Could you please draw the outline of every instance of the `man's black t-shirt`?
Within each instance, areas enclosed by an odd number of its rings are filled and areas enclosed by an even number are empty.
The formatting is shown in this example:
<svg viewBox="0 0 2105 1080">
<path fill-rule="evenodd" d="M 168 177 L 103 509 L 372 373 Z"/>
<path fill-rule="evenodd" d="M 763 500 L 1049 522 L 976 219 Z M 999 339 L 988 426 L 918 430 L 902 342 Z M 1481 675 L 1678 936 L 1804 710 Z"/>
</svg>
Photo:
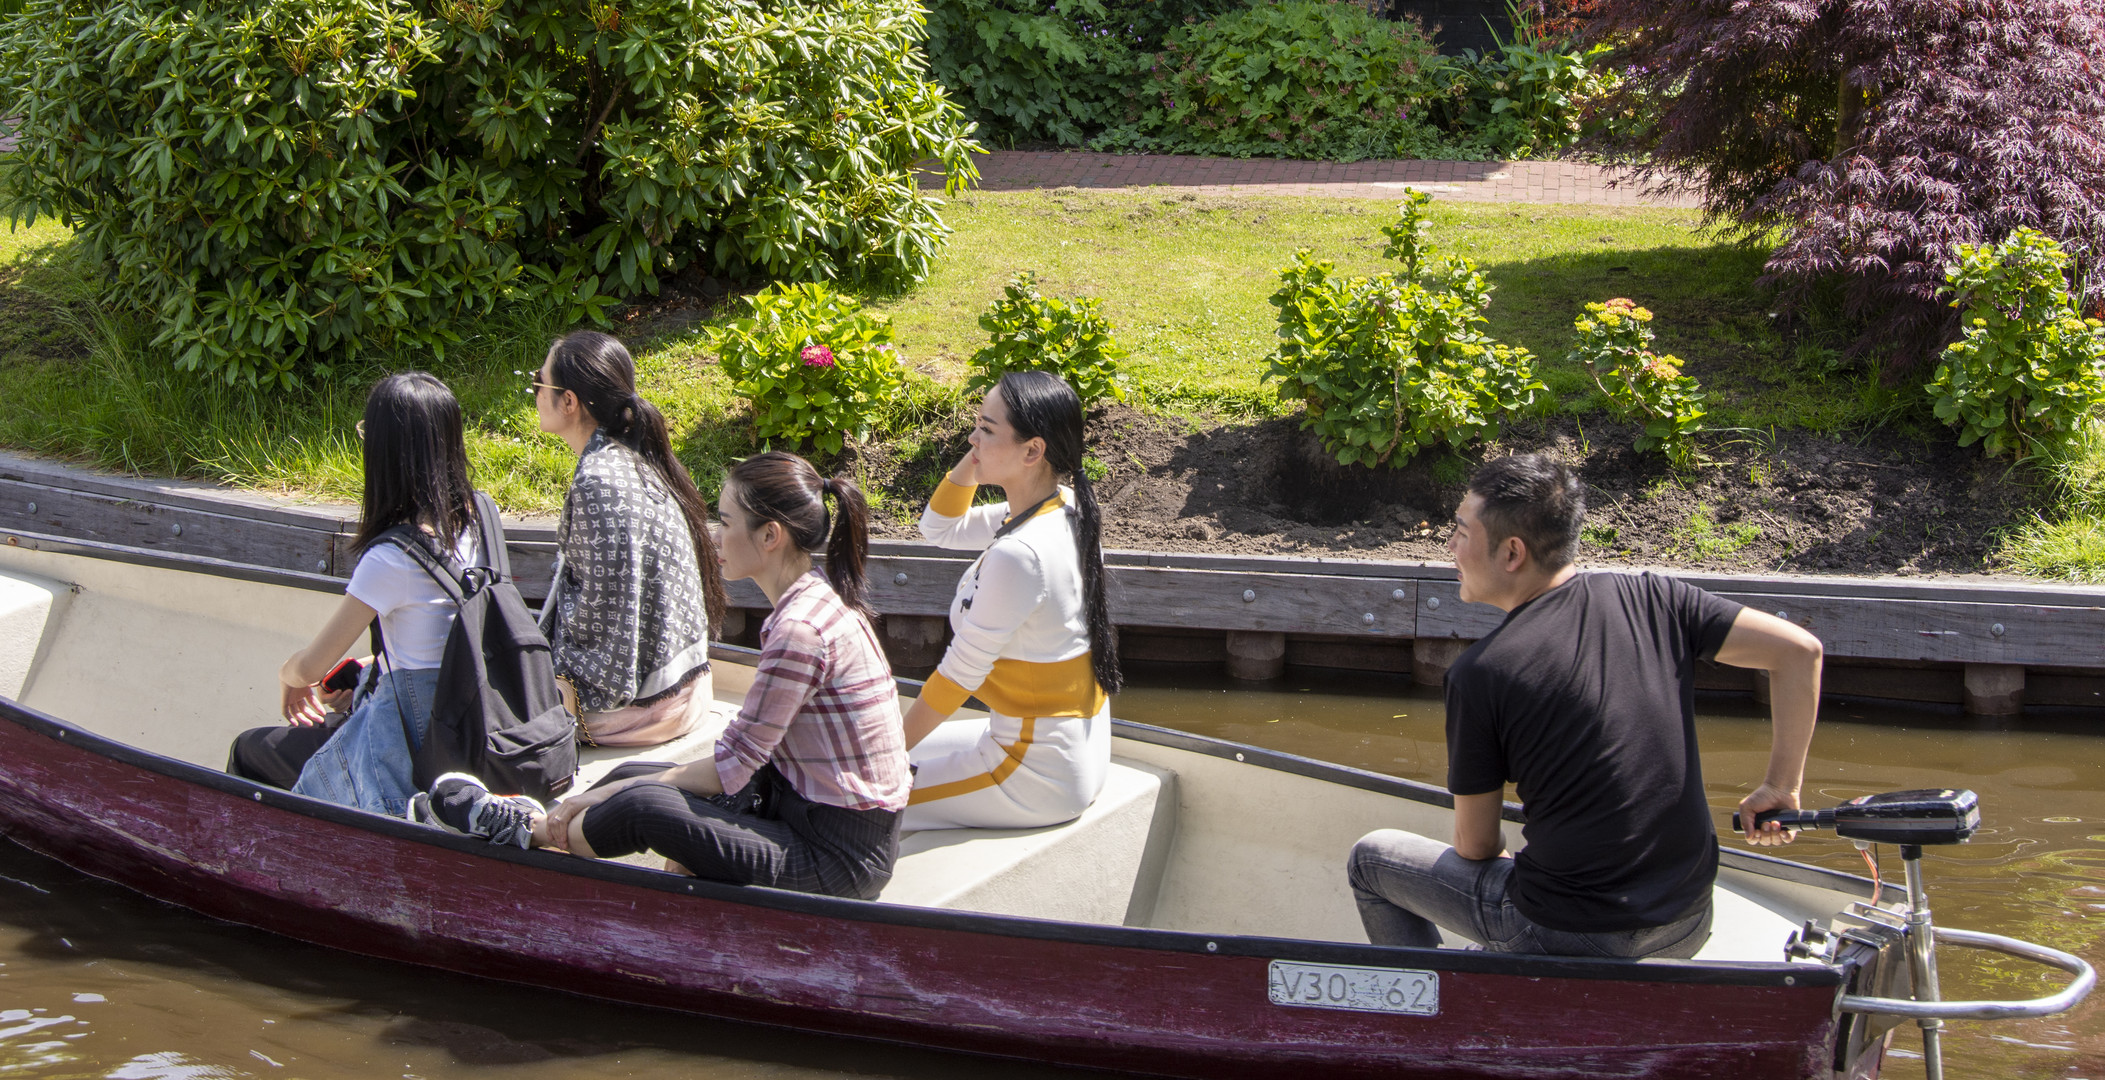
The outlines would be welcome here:
<svg viewBox="0 0 2105 1080">
<path fill-rule="evenodd" d="M 1459 796 L 1495 792 L 1512 780 L 1528 817 L 1509 894 L 1519 911 L 1541 927 L 1574 932 L 1622 931 L 1664 925 L 1694 913 L 1709 901 L 1717 861 L 1715 836 L 1700 771 L 1693 721 L 1693 669 L 1696 658 L 1714 658 L 1742 607 L 1671 578 L 1651 574 L 1585 573 L 1511 611 L 1498 629 L 1463 653 L 1446 675 L 1449 789 Z"/>
</svg>

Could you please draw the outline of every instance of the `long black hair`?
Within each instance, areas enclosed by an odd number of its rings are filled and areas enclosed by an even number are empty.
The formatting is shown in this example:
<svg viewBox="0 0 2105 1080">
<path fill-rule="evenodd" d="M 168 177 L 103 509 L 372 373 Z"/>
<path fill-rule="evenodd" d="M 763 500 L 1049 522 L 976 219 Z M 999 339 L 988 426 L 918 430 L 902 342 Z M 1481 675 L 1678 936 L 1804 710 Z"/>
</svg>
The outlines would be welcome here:
<svg viewBox="0 0 2105 1080">
<path fill-rule="evenodd" d="M 770 451 L 742 460 L 729 471 L 726 484 L 736 483 L 739 505 L 755 527 L 771 520 L 783 526 L 799 550 L 809 553 L 825 549 L 825 575 L 846 606 L 868 618 L 875 618 L 866 571 L 868 544 L 868 505 L 856 482 L 844 475 L 825 480 L 807 460 L 786 452 Z M 838 505 L 838 513 L 829 514 L 824 501 L 830 495 Z"/>
<path fill-rule="evenodd" d="M 475 520 L 474 493 L 468 477 L 461 410 L 452 392 L 442 381 L 425 372 L 414 371 L 382 377 L 369 392 L 362 418 L 364 477 L 361 520 L 352 547 L 361 554 L 385 531 L 402 523 L 418 526 L 437 537 L 436 555 L 450 551 Z"/>
<path fill-rule="evenodd" d="M 1121 691 L 1123 682 L 1116 636 L 1109 619 L 1100 538 L 1102 517 L 1084 465 L 1084 416 L 1078 394 L 1064 379 L 1044 371 L 1020 371 L 1005 375 L 993 391 L 1000 394 L 1018 440 L 1044 439 L 1046 460 L 1056 475 L 1069 474 L 1077 504 L 1069 511 L 1076 516 L 1075 536 L 1081 571 L 1094 676 L 1106 694 Z"/>
<path fill-rule="evenodd" d="M 709 506 L 685 467 L 672 452 L 667 425 L 660 411 L 636 392 L 633 357 L 616 338 L 594 331 L 580 331 L 558 338 L 549 353 L 549 384 L 577 395 L 583 407 L 608 437 L 640 455 L 654 470 L 679 505 L 690 532 L 703 587 L 705 607 L 712 635 L 720 629 L 728 605 L 717 552 L 708 530 Z"/>
</svg>

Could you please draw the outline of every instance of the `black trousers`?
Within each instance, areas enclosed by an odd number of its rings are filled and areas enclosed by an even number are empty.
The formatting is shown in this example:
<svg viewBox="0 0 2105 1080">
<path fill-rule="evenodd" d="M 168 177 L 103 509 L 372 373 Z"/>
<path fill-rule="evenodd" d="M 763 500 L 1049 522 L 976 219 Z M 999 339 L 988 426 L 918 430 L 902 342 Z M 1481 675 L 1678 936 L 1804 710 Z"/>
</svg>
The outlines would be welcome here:
<svg viewBox="0 0 2105 1080">
<path fill-rule="evenodd" d="M 278 725 L 248 729 L 235 737 L 225 771 L 248 780 L 288 790 L 295 784 L 305 764 L 347 719 L 346 714 L 331 712 L 324 724 L 308 726 Z"/>
<path fill-rule="evenodd" d="M 771 765 L 758 772 L 746 789 L 732 796 L 702 797 L 662 782 L 644 781 L 630 785 L 585 813 L 583 836 L 599 857 L 616 857 L 648 850 L 669 857 L 699 878 L 873 900 L 889 880 L 898 849 L 899 813 L 885 810 L 852 810 L 813 802 L 802 797 Z M 600 784 L 658 774 L 672 767 L 666 763 L 632 762 L 614 769 Z"/>
</svg>

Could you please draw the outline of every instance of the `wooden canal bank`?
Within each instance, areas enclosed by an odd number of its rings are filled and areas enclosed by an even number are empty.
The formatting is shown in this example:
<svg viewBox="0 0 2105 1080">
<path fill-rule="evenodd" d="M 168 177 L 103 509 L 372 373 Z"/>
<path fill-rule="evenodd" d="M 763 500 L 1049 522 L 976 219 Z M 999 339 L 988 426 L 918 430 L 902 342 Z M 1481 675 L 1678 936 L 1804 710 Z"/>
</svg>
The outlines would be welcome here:
<svg viewBox="0 0 2105 1080">
<path fill-rule="evenodd" d="M 1434 685 L 1460 650 L 1498 624 L 1497 610 L 1460 601 L 1452 567 L 1431 563 L 1110 552 L 1113 613 L 1126 657 L 1137 660 L 1214 665 L 1239 678 L 1274 679 L 1290 666 L 1406 673 Z M 1977 715 L 2011 715 L 2029 706 L 2105 708 L 2105 589 L 1995 582 L 1687 574 L 1685 580 L 1805 626 L 1826 644 L 1825 691 L 1832 696 L 1962 705 Z M 195 484 L 111 476 L 0 454 L 0 535 L 7 543 L 89 540 L 341 577 L 348 575 L 355 508 L 302 505 Z M 887 646 L 902 674 L 922 674 L 936 662 L 948 636 L 945 613 L 967 556 L 917 543 L 874 544 L 871 573 Z M 543 595 L 555 555 L 551 523 L 508 523 L 514 570 L 530 600 Z M 751 643 L 768 604 L 750 583 L 735 583 L 729 641 Z M 1707 665 L 1698 685 L 1764 696 L 1765 688 L 1753 672 Z"/>
</svg>

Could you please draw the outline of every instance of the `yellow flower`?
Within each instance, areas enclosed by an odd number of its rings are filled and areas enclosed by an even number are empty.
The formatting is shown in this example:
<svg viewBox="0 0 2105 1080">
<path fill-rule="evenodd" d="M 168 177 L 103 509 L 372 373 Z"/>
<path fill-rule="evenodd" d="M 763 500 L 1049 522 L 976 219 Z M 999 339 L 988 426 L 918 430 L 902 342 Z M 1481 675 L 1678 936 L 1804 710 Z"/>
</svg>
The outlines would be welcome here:
<svg viewBox="0 0 2105 1080">
<path fill-rule="evenodd" d="M 1601 322 L 1611 329 L 1619 327 L 1620 323 L 1620 317 L 1612 311 L 1603 313 L 1601 317 Z"/>
<path fill-rule="evenodd" d="M 1598 329 L 1598 324 L 1589 319 L 1581 318 L 1575 324 L 1577 330 L 1582 333 L 1591 333 Z"/>
</svg>

